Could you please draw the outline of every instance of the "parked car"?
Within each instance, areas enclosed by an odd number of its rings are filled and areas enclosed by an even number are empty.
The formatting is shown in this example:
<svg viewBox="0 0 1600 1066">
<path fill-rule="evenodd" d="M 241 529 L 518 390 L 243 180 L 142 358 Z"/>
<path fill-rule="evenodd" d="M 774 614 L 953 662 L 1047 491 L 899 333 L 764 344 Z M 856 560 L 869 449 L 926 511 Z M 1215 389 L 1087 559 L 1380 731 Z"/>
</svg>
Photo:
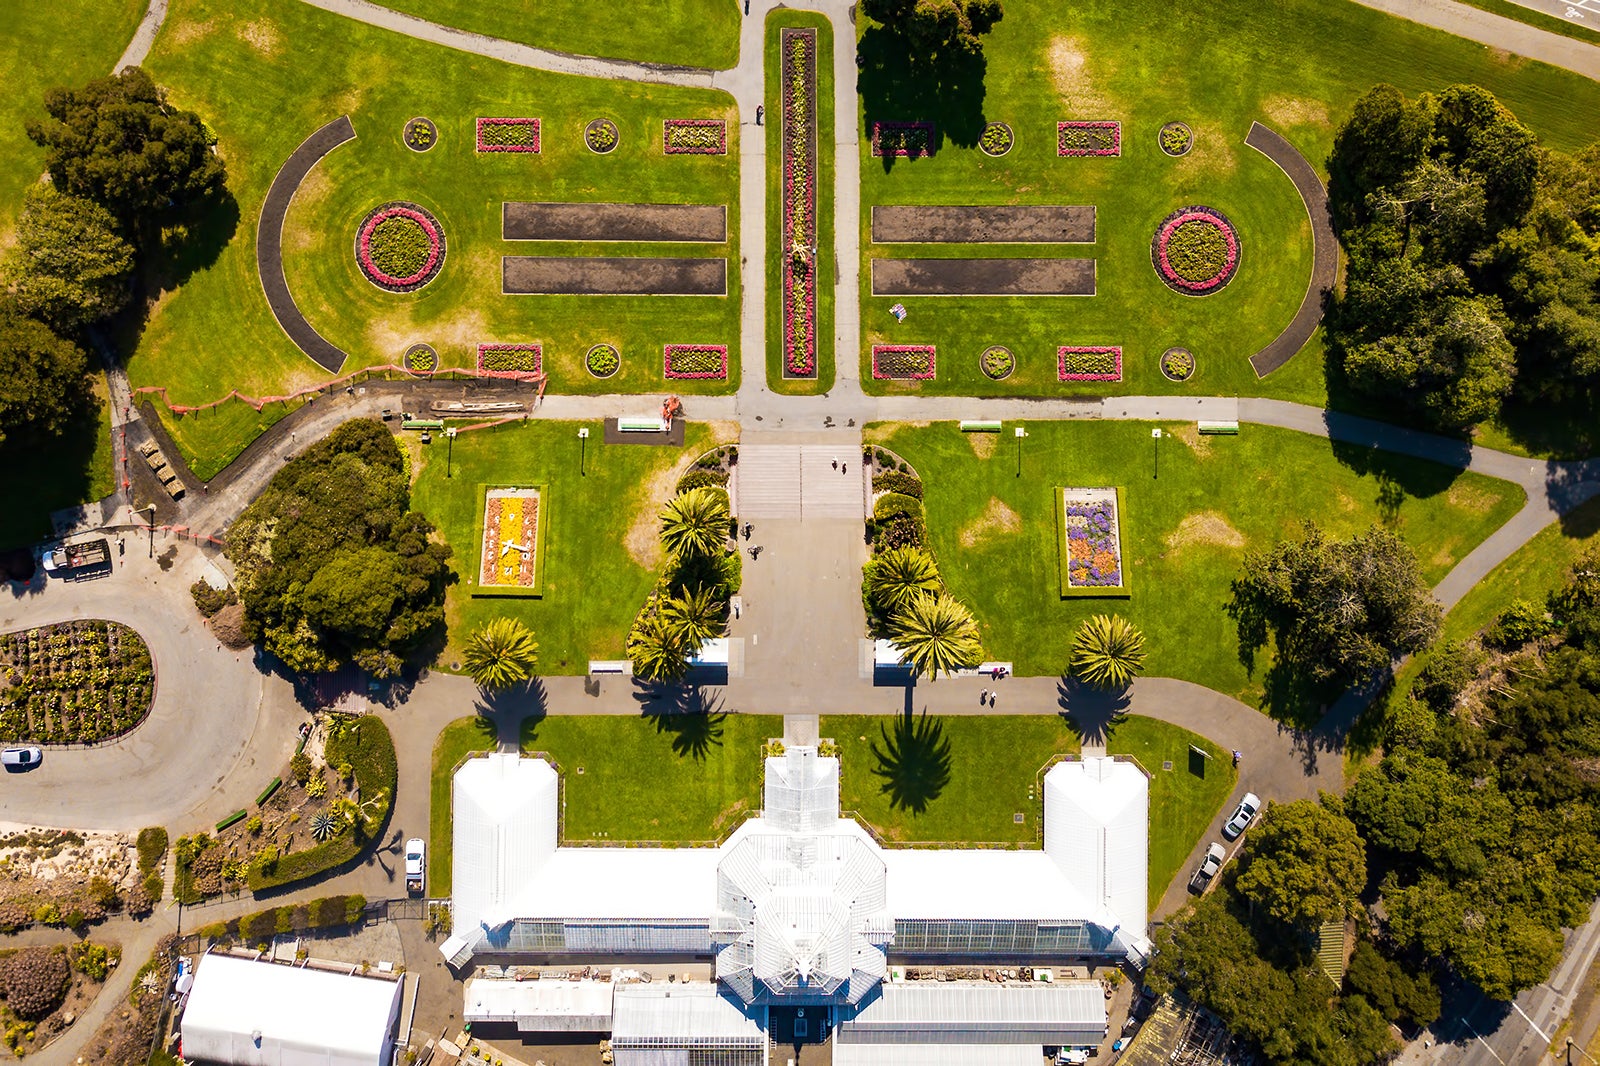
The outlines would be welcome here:
<svg viewBox="0 0 1600 1066">
<path fill-rule="evenodd" d="M 1253 793 L 1246 793 L 1234 813 L 1222 829 L 1222 835 L 1229 840 L 1237 838 L 1249 825 L 1260 809 L 1261 799 Z"/>
<path fill-rule="evenodd" d="M 407 893 L 422 894 L 424 886 L 425 858 L 425 842 L 419 838 L 412 838 L 407 841 L 405 849 L 405 879 Z"/>
<path fill-rule="evenodd" d="M 1202 861 L 1192 877 L 1189 886 L 1191 892 L 1201 895 L 1226 861 L 1226 851 L 1222 844 L 1212 841 Z"/>
<path fill-rule="evenodd" d="M 37 767 L 42 761 L 43 754 L 42 749 L 36 746 L 6 748 L 0 753 L 0 764 L 9 769 L 25 771 Z"/>
</svg>

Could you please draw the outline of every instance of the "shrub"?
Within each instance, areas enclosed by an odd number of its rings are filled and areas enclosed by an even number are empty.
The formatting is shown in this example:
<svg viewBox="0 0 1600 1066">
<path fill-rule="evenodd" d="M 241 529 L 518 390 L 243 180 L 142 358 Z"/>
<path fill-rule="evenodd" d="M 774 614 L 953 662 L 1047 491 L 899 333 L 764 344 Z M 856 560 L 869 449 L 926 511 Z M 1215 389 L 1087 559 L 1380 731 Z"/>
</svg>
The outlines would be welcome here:
<svg viewBox="0 0 1600 1066">
<path fill-rule="evenodd" d="M 23 905 L 11 900 L 0 903 L 0 933 L 12 933 L 32 923 L 33 917 Z"/>
<path fill-rule="evenodd" d="M 1504 650 L 1511 650 L 1548 635 L 1555 630 L 1554 623 L 1550 615 L 1543 607 L 1518 599 L 1500 615 L 1484 636 L 1485 643 Z"/>
<path fill-rule="evenodd" d="M 1464 690 L 1475 678 L 1485 659 L 1482 650 L 1452 640 L 1441 645 L 1419 675 L 1412 694 L 1437 713 L 1445 713 L 1452 709 Z"/>
<path fill-rule="evenodd" d="M 44 1017 L 61 1005 L 65 997 L 70 980 L 68 960 L 64 949 L 29 946 L 21 949 L 0 964 L 0 986 L 4 991 L 9 1010 L 18 1017 L 27 1020 L 36 1020 Z"/>
<path fill-rule="evenodd" d="M 137 836 L 136 843 L 138 855 L 138 869 L 143 874 L 148 874 L 159 868 L 163 861 L 168 847 L 168 834 L 165 828 L 159 826 L 142 829 Z"/>
<path fill-rule="evenodd" d="M 95 981 L 103 981 L 120 953 L 107 946 L 90 942 L 85 942 L 77 947 L 73 965 L 88 978 Z"/>
<path fill-rule="evenodd" d="M 620 363 L 620 356 L 616 346 L 606 343 L 602 343 L 591 347 L 586 354 L 586 367 L 592 375 L 602 378 L 610 377 L 618 370 Z"/>
<path fill-rule="evenodd" d="M 724 488 L 729 480 L 729 474 L 723 471 L 698 468 L 689 471 L 679 481 L 675 491 L 679 494 L 703 487 Z"/>
<path fill-rule="evenodd" d="M 881 522 L 888 520 L 900 515 L 908 515 L 920 517 L 922 513 L 922 505 L 920 500 L 912 496 L 895 492 L 890 492 L 880 498 L 874 506 L 874 519 Z"/>
<path fill-rule="evenodd" d="M 876 525 L 875 546 L 879 551 L 900 547 L 921 547 L 925 545 L 926 536 L 924 523 L 920 515 L 900 514 Z"/>
<path fill-rule="evenodd" d="M 120 905 L 120 901 L 116 887 L 110 880 L 102 876 L 93 876 L 87 887 L 87 893 L 90 899 L 104 909 L 111 910 L 117 909 Z"/>
<path fill-rule="evenodd" d="M 213 634 L 219 642 L 229 649 L 238 650 L 249 647 L 252 642 L 246 626 L 244 605 L 240 603 L 231 603 L 217 612 L 211 619 L 211 626 Z"/>
<path fill-rule="evenodd" d="M 129 914 L 136 918 L 141 918 L 153 912 L 154 901 L 161 894 L 162 886 L 158 875 L 154 875 L 144 883 L 127 891 L 124 904 Z M 154 891 L 151 891 L 150 880 L 155 880 Z"/>
<path fill-rule="evenodd" d="M 232 589 L 216 589 L 203 579 L 195 582 L 190 589 L 191 595 L 199 612 L 208 619 L 212 617 L 225 606 L 237 602 L 237 597 Z"/>
<path fill-rule="evenodd" d="M 264 823 L 259 815 L 253 815 L 245 822 L 246 831 L 253 835 L 257 835 L 262 831 Z"/>
<path fill-rule="evenodd" d="M 872 482 L 872 491 L 895 493 L 921 500 L 924 495 L 924 485 L 916 476 L 893 471 L 888 471 L 874 476 Z"/>
<path fill-rule="evenodd" d="M 311 759 L 301 750 L 291 758 L 290 769 L 292 777 L 302 786 L 310 779 L 312 767 Z"/>
</svg>

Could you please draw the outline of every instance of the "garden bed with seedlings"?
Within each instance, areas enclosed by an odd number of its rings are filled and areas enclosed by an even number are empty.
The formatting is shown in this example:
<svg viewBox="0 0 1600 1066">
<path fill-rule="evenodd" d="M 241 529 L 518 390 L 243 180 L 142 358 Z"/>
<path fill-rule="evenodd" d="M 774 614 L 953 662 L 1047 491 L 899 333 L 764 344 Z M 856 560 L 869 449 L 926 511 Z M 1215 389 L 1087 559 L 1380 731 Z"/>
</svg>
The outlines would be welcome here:
<svg viewBox="0 0 1600 1066">
<path fill-rule="evenodd" d="M 155 689 L 154 666 L 147 646 L 135 631 L 120 623 L 86 619 L 0 635 L 0 737 L 11 742 L 40 743 L 93 743 L 120 737 L 138 726 L 150 711 Z"/>
<path fill-rule="evenodd" d="M 4 1044 L 19 1058 L 43 1049 L 68 1030 L 97 997 L 108 975 L 120 963 L 120 945 L 82 941 L 69 945 L 34 945 L 0 951 L 0 1020 L 4 1026 Z"/>
<path fill-rule="evenodd" d="M 128 835 L 10 826 L 0 837 L 0 933 L 11 933 L 34 924 L 82 929 L 122 910 L 139 919 L 149 914 L 160 895 L 160 857 L 147 868 L 137 844 Z M 146 885 L 151 872 L 156 876 L 153 885 Z"/>
</svg>

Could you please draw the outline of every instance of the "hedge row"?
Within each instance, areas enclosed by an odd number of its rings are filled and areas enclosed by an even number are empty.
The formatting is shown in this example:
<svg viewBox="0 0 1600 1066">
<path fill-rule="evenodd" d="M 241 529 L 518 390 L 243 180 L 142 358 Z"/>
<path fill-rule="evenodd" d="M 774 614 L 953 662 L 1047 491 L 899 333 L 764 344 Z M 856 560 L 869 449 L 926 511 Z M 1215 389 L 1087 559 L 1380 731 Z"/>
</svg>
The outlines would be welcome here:
<svg viewBox="0 0 1600 1066">
<path fill-rule="evenodd" d="M 896 471 L 887 471 L 874 476 L 872 480 L 872 488 L 874 492 L 887 492 L 898 493 L 918 499 L 922 499 L 924 495 L 923 482 L 913 475 Z"/>
<path fill-rule="evenodd" d="M 263 806 L 276 792 L 281 787 L 282 781 L 282 777 L 275 777 L 257 798 L 256 803 L 258 807 Z"/>
<path fill-rule="evenodd" d="M 216 823 L 215 830 L 219 833 L 243 820 L 247 817 L 247 811 L 244 809 L 240 809 Z"/>
<path fill-rule="evenodd" d="M 308 931 L 329 929 L 353 925 L 361 920 L 366 904 L 365 896 L 357 894 L 324 897 L 302 904 L 270 908 L 227 921 L 206 925 L 197 930 L 197 935 L 214 940 L 238 939 L 251 944 L 268 940 L 275 935 L 301 934 Z"/>
</svg>

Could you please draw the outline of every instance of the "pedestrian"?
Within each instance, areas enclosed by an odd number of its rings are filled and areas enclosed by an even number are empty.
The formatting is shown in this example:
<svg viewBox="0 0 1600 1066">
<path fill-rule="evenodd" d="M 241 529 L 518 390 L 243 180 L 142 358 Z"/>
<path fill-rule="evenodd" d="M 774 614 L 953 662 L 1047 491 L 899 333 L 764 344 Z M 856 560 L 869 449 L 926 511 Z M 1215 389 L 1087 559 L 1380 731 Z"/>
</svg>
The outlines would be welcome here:
<svg viewBox="0 0 1600 1066">
<path fill-rule="evenodd" d="M 1236 749 L 1232 751 L 1232 763 L 1235 768 L 1238 766 L 1242 758 L 1242 752 Z"/>
<path fill-rule="evenodd" d="M 756 124 L 759 126 L 763 124 L 764 106 L 758 105 L 756 112 Z"/>
<path fill-rule="evenodd" d="M 740 604 L 736 599 L 733 604 L 733 611 L 735 620 L 740 619 Z"/>
<path fill-rule="evenodd" d="M 753 529 L 753 524 L 748 522 L 744 526 L 743 534 L 746 541 L 749 541 L 752 535 Z"/>
<path fill-rule="evenodd" d="M 840 466 L 841 473 L 847 473 L 847 463 L 841 463 Z"/>
<path fill-rule="evenodd" d="M 839 467 L 839 461 L 837 457 L 834 457 L 831 461 L 832 468 L 837 470 Z"/>
<path fill-rule="evenodd" d="M 983 689 L 980 693 L 980 707 L 986 704 L 988 696 L 988 689 Z"/>
<path fill-rule="evenodd" d="M 997 700 L 997 692 L 992 692 L 989 696 L 989 706 L 992 710 L 996 706 Z"/>
<path fill-rule="evenodd" d="M 744 5 L 744 13 L 747 17 L 750 12 L 750 0 L 745 0 Z"/>
</svg>

